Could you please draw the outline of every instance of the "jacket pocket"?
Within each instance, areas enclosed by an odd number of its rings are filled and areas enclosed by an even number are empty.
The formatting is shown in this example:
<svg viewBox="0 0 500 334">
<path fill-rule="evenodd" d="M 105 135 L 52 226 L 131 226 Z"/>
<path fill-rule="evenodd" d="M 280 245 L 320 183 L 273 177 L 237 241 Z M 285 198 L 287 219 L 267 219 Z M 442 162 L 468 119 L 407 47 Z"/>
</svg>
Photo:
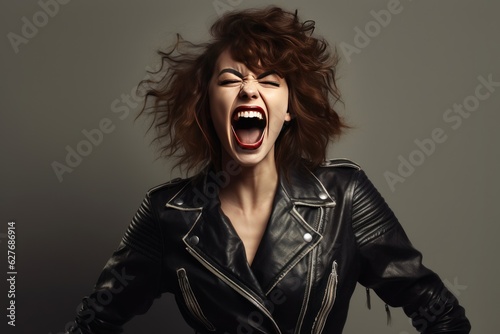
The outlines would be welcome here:
<svg viewBox="0 0 500 334">
<path fill-rule="evenodd" d="M 183 267 L 177 270 L 177 274 L 180 288 L 186 306 L 194 318 L 204 325 L 205 328 L 210 331 L 215 331 L 215 327 L 205 316 L 198 302 L 190 285 L 187 275 L 186 271 Z"/>
<path fill-rule="evenodd" d="M 337 266 L 337 262 L 334 260 L 332 267 L 331 273 L 329 275 L 325 291 L 321 305 L 312 327 L 311 334 L 318 334 L 322 333 L 324 327 L 328 316 L 334 304 L 336 298 L 336 294 L 338 282 Z"/>
</svg>

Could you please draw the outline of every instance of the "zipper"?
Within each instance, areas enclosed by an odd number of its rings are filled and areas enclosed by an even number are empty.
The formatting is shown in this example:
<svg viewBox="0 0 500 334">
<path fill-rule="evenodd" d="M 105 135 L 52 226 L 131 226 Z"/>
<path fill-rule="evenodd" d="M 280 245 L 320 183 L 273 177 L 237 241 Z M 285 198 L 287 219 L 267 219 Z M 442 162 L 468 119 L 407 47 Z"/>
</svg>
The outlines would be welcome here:
<svg viewBox="0 0 500 334">
<path fill-rule="evenodd" d="M 177 274 L 180 288 L 185 302 L 187 307 L 195 318 L 204 325 L 207 330 L 211 331 L 215 331 L 214 325 L 207 319 L 202 310 L 199 304 L 189 283 L 186 271 L 183 267 L 177 270 Z"/>
<path fill-rule="evenodd" d="M 311 260 L 308 273 L 306 284 L 306 289 L 302 306 L 301 310 L 297 324 L 294 334 L 296 334 L 300 333 L 305 316 L 307 310 L 307 306 L 309 302 L 309 299 L 311 291 L 313 277 L 314 260 L 316 257 L 317 249 L 315 248 L 311 254 Z"/>
<path fill-rule="evenodd" d="M 337 266 L 337 261 L 333 261 L 332 270 L 329 276 L 327 283 L 325 294 L 319 311 L 313 324 L 312 330 L 312 334 L 320 334 L 322 331 L 326 322 L 327 317 L 331 310 L 335 301 L 336 297 L 336 293 L 338 281 Z"/>
<path fill-rule="evenodd" d="M 297 324 L 294 334 L 300 333 L 307 310 L 307 306 L 309 303 L 309 299 L 312 287 L 313 278 L 315 267 L 317 255 L 318 248 L 316 247 L 311 254 L 311 259 L 310 264 L 308 270 L 308 274 L 306 284 L 306 289 L 304 298 L 301 310 Z M 324 209 L 320 206 L 320 216 L 318 224 L 318 228 L 317 230 L 321 232 L 324 215 Z"/>
<path fill-rule="evenodd" d="M 259 302 L 254 296 L 234 282 L 218 270 L 206 260 L 195 251 L 187 246 L 186 250 L 190 253 L 196 258 L 211 272 L 235 290 L 241 295 L 247 299 L 270 319 L 275 329 L 278 334 L 282 334 L 280 329 L 268 309 Z"/>
</svg>

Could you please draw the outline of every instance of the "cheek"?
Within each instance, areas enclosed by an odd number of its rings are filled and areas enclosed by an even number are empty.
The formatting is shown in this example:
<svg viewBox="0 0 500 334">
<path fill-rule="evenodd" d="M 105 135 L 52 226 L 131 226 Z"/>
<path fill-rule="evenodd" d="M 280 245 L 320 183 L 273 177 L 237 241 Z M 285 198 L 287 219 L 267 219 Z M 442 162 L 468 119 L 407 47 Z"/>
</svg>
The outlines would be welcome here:
<svg viewBox="0 0 500 334">
<path fill-rule="evenodd" d="M 288 112 L 289 97 L 288 90 L 285 90 L 281 92 L 277 92 L 277 93 L 273 98 L 273 110 L 275 110 L 276 117 L 277 116 L 278 116 L 280 120 L 286 120 L 287 114 L 288 116 L 287 110 Z"/>
<path fill-rule="evenodd" d="M 223 98 L 219 92 L 210 90 L 210 98 L 209 103 L 211 120 L 214 127 L 219 135 L 219 136 L 226 131 L 227 121 L 226 123 L 227 117 L 227 112 L 228 108 Z"/>
<path fill-rule="evenodd" d="M 209 101 L 210 111 L 214 117 L 215 114 L 226 114 L 230 108 L 233 102 L 230 92 L 224 91 L 219 91 L 216 89 L 210 90 L 210 97 Z"/>
<path fill-rule="evenodd" d="M 283 103 L 286 114 L 288 112 L 289 102 L 289 93 L 288 89 L 284 92 L 283 97 Z"/>
</svg>

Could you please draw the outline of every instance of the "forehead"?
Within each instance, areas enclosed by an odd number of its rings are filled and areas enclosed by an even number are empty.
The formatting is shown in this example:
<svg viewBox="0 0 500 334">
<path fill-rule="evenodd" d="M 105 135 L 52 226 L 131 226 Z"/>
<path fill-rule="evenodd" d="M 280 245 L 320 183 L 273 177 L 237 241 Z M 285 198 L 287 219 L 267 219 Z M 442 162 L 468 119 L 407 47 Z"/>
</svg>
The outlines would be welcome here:
<svg viewBox="0 0 500 334">
<path fill-rule="evenodd" d="M 215 64 L 215 71 L 218 72 L 225 68 L 233 68 L 241 71 L 246 70 L 250 70 L 247 65 L 239 61 L 235 60 L 229 48 L 227 48 L 219 55 Z M 258 68 L 253 70 L 257 71 L 261 71 L 263 69 Z M 259 64 L 257 65 L 260 65 L 260 61 Z"/>
</svg>

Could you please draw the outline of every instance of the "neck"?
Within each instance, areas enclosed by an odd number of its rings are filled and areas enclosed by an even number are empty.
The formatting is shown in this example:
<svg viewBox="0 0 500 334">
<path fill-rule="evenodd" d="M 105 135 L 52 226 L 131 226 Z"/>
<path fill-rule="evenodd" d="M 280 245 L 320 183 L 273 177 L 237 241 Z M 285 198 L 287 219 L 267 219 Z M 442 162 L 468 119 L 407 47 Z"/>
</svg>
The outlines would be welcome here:
<svg viewBox="0 0 500 334">
<path fill-rule="evenodd" d="M 258 164 L 253 166 L 247 167 L 240 166 L 239 171 L 235 174 L 233 169 L 227 186 L 221 188 L 219 194 L 221 201 L 236 207 L 245 212 L 247 212 L 258 209 L 273 200 L 278 184 L 278 174 L 274 159 L 265 159 Z M 228 159 L 224 159 L 223 166 L 227 166 L 231 165 Z"/>
</svg>

